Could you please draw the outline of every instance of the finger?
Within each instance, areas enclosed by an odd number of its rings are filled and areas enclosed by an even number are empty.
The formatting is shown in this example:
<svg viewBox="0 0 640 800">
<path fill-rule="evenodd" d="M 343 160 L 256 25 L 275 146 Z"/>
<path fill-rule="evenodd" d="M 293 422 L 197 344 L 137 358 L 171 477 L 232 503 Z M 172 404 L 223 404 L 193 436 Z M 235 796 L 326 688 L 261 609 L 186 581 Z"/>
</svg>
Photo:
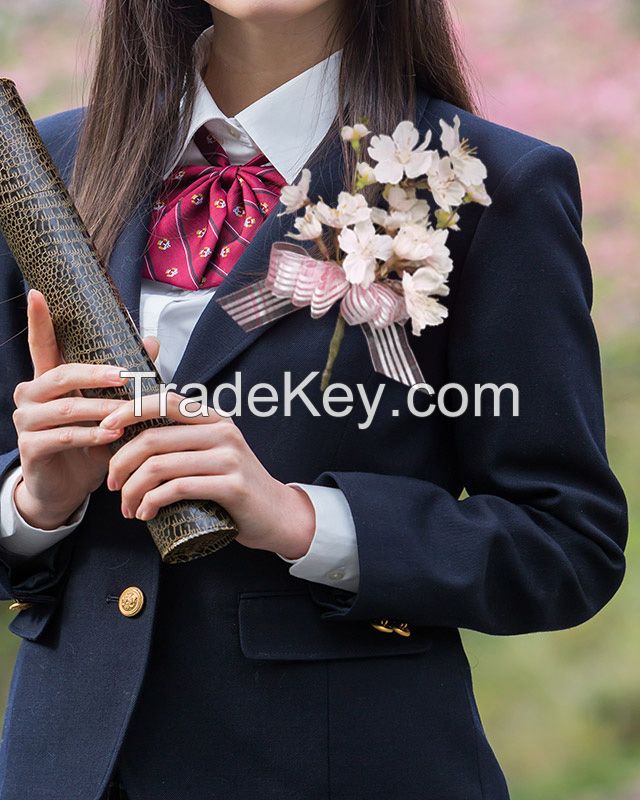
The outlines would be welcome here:
<svg viewBox="0 0 640 800">
<path fill-rule="evenodd" d="M 157 428 L 153 428 L 143 431 L 121 447 L 111 458 L 107 480 L 107 485 L 110 490 L 116 490 L 123 486 L 128 477 L 151 457 L 163 454 L 172 454 L 180 452 L 208 450 L 226 443 L 233 447 L 231 426 L 223 425 L 196 426 L 176 425 Z"/>
<path fill-rule="evenodd" d="M 220 451 L 211 450 L 173 453 L 152 456 L 143 463 L 126 481 L 122 487 L 121 500 L 123 516 L 130 518 L 134 517 L 144 495 L 164 482 L 184 477 L 197 476 L 207 476 L 227 474 L 238 464 L 231 452 L 220 449 Z"/>
<path fill-rule="evenodd" d="M 234 497 L 238 491 L 238 479 L 234 476 L 222 475 L 224 476 L 193 476 L 171 480 L 146 493 L 136 513 L 137 518 L 145 521 L 156 516 L 159 509 L 183 499 L 207 499 L 214 500 L 226 506 L 230 506 L 229 499 Z"/>
<path fill-rule="evenodd" d="M 75 426 L 73 427 L 64 427 L 41 431 L 29 431 L 19 435 L 18 442 L 22 462 L 43 460 L 64 451 L 85 447 L 94 447 L 112 443 L 122 435 L 122 431 L 112 430 L 106 431 L 96 426 Z"/>
<path fill-rule="evenodd" d="M 14 423 L 18 433 L 25 431 L 39 431 L 54 428 L 58 426 L 67 426 L 85 422 L 99 422 L 126 401 L 88 398 L 80 396 L 70 396 L 42 403 L 28 403 L 15 410 L 13 417 Z"/>
<path fill-rule="evenodd" d="M 160 346 L 160 341 L 154 336 L 147 336 L 142 339 L 143 344 L 151 360 L 155 362 L 159 352 Z"/>
<path fill-rule="evenodd" d="M 38 377 L 49 370 L 62 363 L 62 359 L 56 338 L 52 320 L 44 295 L 39 291 L 31 289 L 27 294 L 28 345 L 34 368 L 34 377 Z"/>
<path fill-rule="evenodd" d="M 121 367 L 106 365 L 95 365 L 72 363 L 58 365 L 33 380 L 18 385 L 14 394 L 16 405 L 26 402 L 44 402 L 62 397 L 71 391 L 92 388 L 98 388 L 124 385 L 128 379 L 120 376 Z"/>
<path fill-rule="evenodd" d="M 189 417 L 182 414 L 179 408 L 179 403 L 185 399 L 182 395 L 171 392 L 166 394 L 166 415 L 161 413 L 159 394 L 148 395 L 141 398 L 140 409 L 142 414 L 136 415 L 136 404 L 133 399 L 100 422 L 102 427 L 112 427 L 121 428 L 147 420 L 156 419 L 165 417 L 187 425 L 209 424 L 229 419 L 220 415 L 212 409 L 200 404 L 201 413 L 194 417 Z M 193 400 L 188 406 L 187 410 L 192 413 L 198 406 L 198 400 Z"/>
</svg>

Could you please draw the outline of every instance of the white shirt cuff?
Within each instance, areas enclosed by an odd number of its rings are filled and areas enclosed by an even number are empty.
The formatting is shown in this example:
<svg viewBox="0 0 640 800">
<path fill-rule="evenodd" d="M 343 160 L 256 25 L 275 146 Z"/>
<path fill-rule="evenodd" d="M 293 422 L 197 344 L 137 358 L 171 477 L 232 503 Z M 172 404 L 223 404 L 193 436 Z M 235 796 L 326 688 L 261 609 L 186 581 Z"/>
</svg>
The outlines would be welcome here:
<svg viewBox="0 0 640 800">
<path fill-rule="evenodd" d="M 55 544 L 73 532 L 84 516 L 89 500 L 89 495 L 83 503 L 74 513 L 67 524 L 52 530 L 45 530 L 36 528 L 28 524 L 22 517 L 16 507 L 14 499 L 14 490 L 22 476 L 21 468 L 17 467 L 7 474 L 0 490 L 0 543 L 5 550 L 15 555 L 27 558 L 37 555 Z"/>
<path fill-rule="evenodd" d="M 339 488 L 293 483 L 289 483 L 306 493 L 314 507 L 316 519 L 316 529 L 308 551 L 305 555 L 297 559 L 289 559 L 279 554 L 282 559 L 292 565 L 289 570 L 290 574 L 296 577 L 354 592 L 358 592 L 359 578 L 359 564 L 355 526 L 347 499 Z"/>
</svg>

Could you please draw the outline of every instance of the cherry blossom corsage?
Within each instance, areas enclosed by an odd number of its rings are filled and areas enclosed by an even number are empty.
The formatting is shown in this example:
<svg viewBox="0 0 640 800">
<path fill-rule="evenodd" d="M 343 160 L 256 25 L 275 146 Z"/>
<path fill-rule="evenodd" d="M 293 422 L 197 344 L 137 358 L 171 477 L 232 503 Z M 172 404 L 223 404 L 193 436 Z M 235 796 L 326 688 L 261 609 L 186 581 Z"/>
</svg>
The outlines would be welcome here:
<svg viewBox="0 0 640 800">
<path fill-rule="evenodd" d="M 402 121 L 391 135 L 372 135 L 364 123 L 342 128 L 341 135 L 360 155 L 363 141 L 370 136 L 367 151 L 371 162 L 359 161 L 352 191 L 341 191 L 334 208 L 320 198 L 314 203 L 308 195 L 312 173 L 305 168 L 296 184 L 281 188 L 282 214 L 297 214 L 290 238 L 315 243 L 319 259 L 299 245 L 281 241 L 273 244 L 266 278 L 220 298 L 218 302 L 247 332 L 308 305 L 312 318 L 322 317 L 337 303 L 341 304 L 320 388 L 327 388 L 346 325 L 359 325 L 365 335 L 375 370 L 408 386 L 425 382 L 408 341 L 405 325 L 410 320 L 413 335 L 419 336 L 426 327 L 441 324 L 448 314 L 440 299 L 448 294 L 447 280 L 453 265 L 447 242 L 450 232 L 459 230 L 459 208 L 467 203 L 491 204 L 485 186 L 486 168 L 466 139 L 460 139 L 460 120 L 457 115 L 452 126 L 441 120 L 441 150 L 430 149 L 431 131 L 422 140 L 412 121 Z M 373 185 L 382 205 L 370 207 L 363 191 Z"/>
</svg>

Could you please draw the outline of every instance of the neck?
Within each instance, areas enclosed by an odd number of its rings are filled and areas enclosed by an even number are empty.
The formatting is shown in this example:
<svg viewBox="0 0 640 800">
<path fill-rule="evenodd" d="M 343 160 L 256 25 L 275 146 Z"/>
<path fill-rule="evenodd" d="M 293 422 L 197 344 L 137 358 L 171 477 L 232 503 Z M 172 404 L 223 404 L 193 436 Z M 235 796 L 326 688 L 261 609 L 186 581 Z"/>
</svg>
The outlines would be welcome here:
<svg viewBox="0 0 640 800">
<path fill-rule="evenodd" d="M 257 100 L 323 60 L 341 46 L 342 42 L 331 41 L 340 3 L 329 0 L 308 14 L 291 19 L 249 20 L 237 19 L 212 8 L 212 14 L 215 31 L 203 80 L 218 106 L 226 116 L 234 116 Z"/>
</svg>

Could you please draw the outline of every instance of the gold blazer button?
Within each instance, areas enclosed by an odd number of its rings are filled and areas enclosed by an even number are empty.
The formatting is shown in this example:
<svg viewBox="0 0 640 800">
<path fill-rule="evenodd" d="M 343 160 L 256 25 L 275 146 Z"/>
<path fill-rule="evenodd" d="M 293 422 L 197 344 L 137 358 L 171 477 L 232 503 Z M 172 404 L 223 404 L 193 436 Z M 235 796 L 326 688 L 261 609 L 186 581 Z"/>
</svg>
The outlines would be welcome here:
<svg viewBox="0 0 640 800">
<path fill-rule="evenodd" d="M 377 621 L 370 623 L 373 628 L 381 632 L 387 633 L 391 633 L 395 630 L 390 624 L 388 619 L 381 619 Z"/>
<path fill-rule="evenodd" d="M 118 603 L 118 607 L 121 614 L 126 617 L 134 617 L 140 613 L 144 605 L 144 593 L 137 587 L 133 586 L 125 589 L 120 595 Z"/>
<path fill-rule="evenodd" d="M 399 635 L 406 638 L 411 636 L 411 632 L 407 622 L 403 622 L 398 624 L 393 627 L 394 632 Z"/>
</svg>

